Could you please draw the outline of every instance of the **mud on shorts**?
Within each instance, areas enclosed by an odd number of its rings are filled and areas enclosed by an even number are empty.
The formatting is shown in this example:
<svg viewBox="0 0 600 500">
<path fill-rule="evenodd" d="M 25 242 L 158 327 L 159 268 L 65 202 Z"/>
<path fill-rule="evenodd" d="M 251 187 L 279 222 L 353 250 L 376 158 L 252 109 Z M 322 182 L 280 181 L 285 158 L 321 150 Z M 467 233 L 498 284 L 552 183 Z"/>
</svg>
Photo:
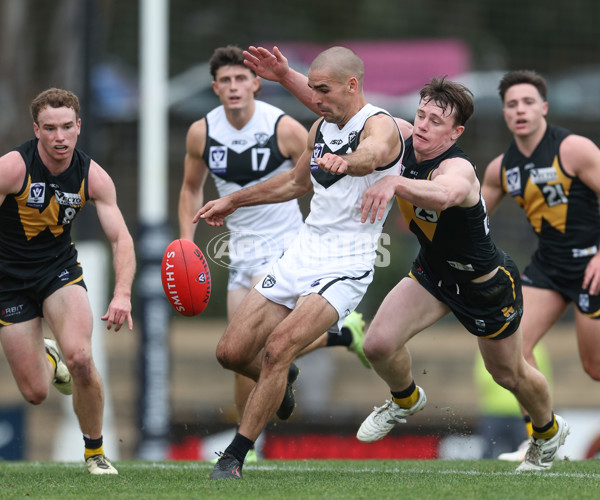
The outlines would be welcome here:
<svg viewBox="0 0 600 500">
<path fill-rule="evenodd" d="M 23 322 L 39 317 L 43 317 L 42 305 L 44 300 L 57 290 L 67 285 L 76 284 L 87 289 L 83 279 L 83 272 L 81 266 L 76 262 L 56 273 L 50 273 L 40 278 L 32 280 L 24 280 L 0 274 L 0 327 Z"/>
<path fill-rule="evenodd" d="M 414 262 L 409 276 L 414 279 L 438 300 L 446 304 L 455 316 L 468 331 L 477 337 L 499 339 L 505 338 L 513 334 L 519 327 L 523 311 L 523 302 L 519 272 L 517 267 L 510 257 L 505 254 L 503 265 L 499 266 L 497 273 L 487 281 L 480 283 L 473 282 L 445 284 L 432 274 L 425 262 L 419 258 Z"/>
<path fill-rule="evenodd" d="M 590 295 L 587 290 L 582 288 L 583 278 L 583 274 L 578 274 L 575 280 L 571 277 L 567 278 L 562 275 L 556 275 L 556 273 L 550 273 L 548 269 L 534 259 L 525 269 L 521 278 L 523 285 L 536 288 L 547 289 L 555 291 L 561 295 L 565 302 L 572 302 L 584 315 L 594 319 L 600 319 L 600 295 Z"/>
</svg>

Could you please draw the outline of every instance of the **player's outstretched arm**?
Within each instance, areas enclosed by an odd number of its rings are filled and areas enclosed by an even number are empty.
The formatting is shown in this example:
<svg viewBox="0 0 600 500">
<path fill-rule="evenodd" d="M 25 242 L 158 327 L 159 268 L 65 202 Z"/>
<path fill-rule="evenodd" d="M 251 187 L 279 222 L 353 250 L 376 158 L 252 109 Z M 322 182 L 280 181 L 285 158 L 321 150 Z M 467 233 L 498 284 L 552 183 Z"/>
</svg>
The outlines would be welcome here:
<svg viewBox="0 0 600 500">
<path fill-rule="evenodd" d="M 302 103 L 316 114 L 320 114 L 316 106 L 312 101 L 311 91 L 308 85 L 308 78 L 304 75 L 289 67 L 288 61 L 276 46 L 272 52 L 263 47 L 258 47 L 250 46 L 248 50 L 244 52 L 245 59 L 244 64 L 251 69 L 259 76 L 267 80 L 274 81 L 279 83 Z"/>
<path fill-rule="evenodd" d="M 116 190 L 113 182 L 109 175 L 96 163 L 92 161 L 90 166 L 89 179 L 89 188 L 90 198 L 94 201 L 101 226 L 111 246 L 113 255 L 113 265 L 115 273 L 115 285 L 112 299 L 109 304 L 107 312 L 101 319 L 107 322 L 107 330 L 115 325 L 115 332 L 119 330 L 126 320 L 130 331 L 133 327 L 133 322 L 131 314 L 131 290 L 136 267 L 134 244 L 116 200 Z"/>
</svg>

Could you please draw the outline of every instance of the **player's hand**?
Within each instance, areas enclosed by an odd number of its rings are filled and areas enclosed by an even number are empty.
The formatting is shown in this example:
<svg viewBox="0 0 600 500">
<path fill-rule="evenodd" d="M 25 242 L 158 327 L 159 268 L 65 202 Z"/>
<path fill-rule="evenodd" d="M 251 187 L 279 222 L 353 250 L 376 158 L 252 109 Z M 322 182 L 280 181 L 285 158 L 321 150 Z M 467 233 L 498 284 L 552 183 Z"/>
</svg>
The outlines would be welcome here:
<svg viewBox="0 0 600 500">
<path fill-rule="evenodd" d="M 323 157 L 314 159 L 315 163 L 322 169 L 333 174 L 340 175 L 347 173 L 348 169 L 348 163 L 343 157 L 330 153 L 326 153 Z"/>
<path fill-rule="evenodd" d="M 215 226 L 223 226 L 225 217 L 227 216 L 235 211 L 235 207 L 227 197 L 211 200 L 202 207 L 194 217 L 193 222 L 196 223 L 201 219 L 205 220 L 208 225 Z"/>
<path fill-rule="evenodd" d="M 364 223 L 369 219 L 372 224 L 377 220 L 381 220 L 384 216 L 388 203 L 395 195 L 394 177 L 387 177 L 382 179 L 367 189 L 363 195 L 361 206 L 361 222 Z"/>
<path fill-rule="evenodd" d="M 267 80 L 279 82 L 285 77 L 289 70 L 288 60 L 282 54 L 277 47 L 273 47 L 273 53 L 262 47 L 258 47 L 250 46 L 247 51 L 242 51 L 245 58 L 244 63 L 247 67 L 254 71 L 257 75 Z"/>
<path fill-rule="evenodd" d="M 582 285 L 584 289 L 587 289 L 590 295 L 598 295 L 600 291 L 600 253 L 591 259 L 586 267 L 584 274 L 583 284 Z"/>
<path fill-rule="evenodd" d="M 133 322 L 131 314 L 131 303 L 130 299 L 124 296 L 115 295 L 109 305 L 106 314 L 100 319 L 107 322 L 107 329 L 110 330 L 114 324 L 115 328 L 115 332 L 119 331 L 125 321 L 127 321 L 129 330 L 131 331 L 133 327 Z"/>
</svg>

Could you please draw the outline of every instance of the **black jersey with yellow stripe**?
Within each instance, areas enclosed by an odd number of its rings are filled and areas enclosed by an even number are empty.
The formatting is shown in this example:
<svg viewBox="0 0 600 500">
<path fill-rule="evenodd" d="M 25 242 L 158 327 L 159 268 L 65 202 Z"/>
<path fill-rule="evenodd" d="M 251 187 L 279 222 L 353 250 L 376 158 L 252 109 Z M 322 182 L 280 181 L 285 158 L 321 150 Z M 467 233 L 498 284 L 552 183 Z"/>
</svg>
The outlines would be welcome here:
<svg viewBox="0 0 600 500">
<path fill-rule="evenodd" d="M 600 235 L 599 205 L 596 193 L 589 188 L 577 177 L 571 176 L 564 171 L 559 154 L 560 143 L 572 132 L 559 127 L 548 126 L 542 139 L 530 157 L 521 154 L 514 140 L 502 158 L 501 183 L 504 191 L 511 195 L 525 211 L 530 224 L 538 238 L 538 247 L 534 256 L 549 270 L 553 270 L 562 274 L 566 277 L 583 272 L 590 258 L 597 252 Z"/>
<path fill-rule="evenodd" d="M 33 139 L 14 149 L 21 154 L 26 166 L 26 174 L 22 188 L 18 193 L 7 195 L 0 208 L 0 273 L 19 279 L 34 279 L 45 273 L 60 269 L 77 255 L 71 239 L 71 223 L 88 199 L 88 177 L 91 159 L 84 153 L 75 149 L 71 163 L 68 169 L 55 177 L 42 162 L 37 149 L 38 139 Z"/>
<path fill-rule="evenodd" d="M 446 284 L 467 282 L 490 272 L 503 262 L 503 253 L 496 246 L 490 237 L 488 215 L 481 197 L 476 205 L 469 207 L 454 206 L 441 211 L 428 210 L 417 206 L 397 196 L 398 205 L 409 228 L 417 236 L 421 247 L 420 254 L 439 278 Z M 436 158 L 418 163 L 414 153 L 412 136 L 406 142 L 406 148 L 401 173 L 404 178 L 429 180 L 434 170 L 438 168 L 443 161 L 452 158 L 463 158 L 473 164 L 459 146 L 455 144 Z"/>
</svg>

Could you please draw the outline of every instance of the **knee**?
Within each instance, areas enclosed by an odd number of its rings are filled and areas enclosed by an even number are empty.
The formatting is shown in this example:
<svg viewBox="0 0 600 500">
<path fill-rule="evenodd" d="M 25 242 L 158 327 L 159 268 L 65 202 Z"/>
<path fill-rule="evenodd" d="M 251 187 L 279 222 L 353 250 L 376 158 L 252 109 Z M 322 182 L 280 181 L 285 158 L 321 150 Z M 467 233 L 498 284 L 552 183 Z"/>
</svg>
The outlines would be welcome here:
<svg viewBox="0 0 600 500">
<path fill-rule="evenodd" d="M 363 346 L 363 348 L 365 355 L 370 362 L 375 363 L 382 361 L 390 357 L 393 353 L 394 347 L 380 337 L 374 332 L 369 331 L 369 333 L 365 339 Z"/>
<path fill-rule="evenodd" d="M 26 387 L 20 387 L 20 390 L 23 397 L 27 402 L 33 405 L 39 405 L 45 401 L 48 396 L 49 392 L 49 387 L 45 385 L 41 385 L 33 386 L 30 385 Z"/>
<path fill-rule="evenodd" d="M 244 354 L 238 349 L 224 342 L 220 342 L 217 347 L 216 354 L 217 360 L 223 368 L 235 371 L 247 363 Z"/>
<path fill-rule="evenodd" d="M 490 372 L 493 379 L 496 383 L 505 389 L 513 393 L 517 390 L 518 386 L 518 377 L 511 373 L 505 372 L 498 373 L 494 373 Z"/>
<path fill-rule="evenodd" d="M 593 360 L 585 359 L 581 361 L 584 371 L 593 379 L 591 380 L 600 381 L 600 359 Z"/>
<path fill-rule="evenodd" d="M 66 357 L 65 362 L 70 373 L 74 380 L 75 380 L 80 384 L 85 385 L 91 383 L 95 369 L 91 353 L 92 352 L 82 350 L 76 352 L 73 354 Z"/>
</svg>

